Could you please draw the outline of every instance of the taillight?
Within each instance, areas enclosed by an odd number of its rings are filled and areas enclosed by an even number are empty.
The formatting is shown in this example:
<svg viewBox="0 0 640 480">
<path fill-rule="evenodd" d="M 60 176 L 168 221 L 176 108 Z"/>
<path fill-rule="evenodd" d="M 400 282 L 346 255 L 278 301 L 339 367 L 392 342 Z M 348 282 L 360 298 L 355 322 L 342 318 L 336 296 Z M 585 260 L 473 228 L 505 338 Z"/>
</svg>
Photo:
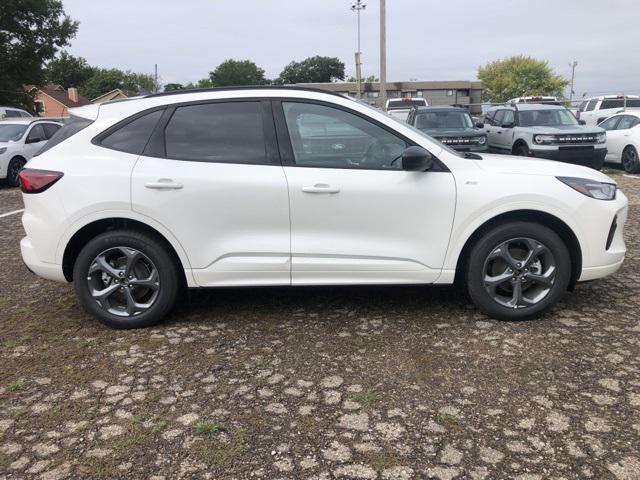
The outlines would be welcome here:
<svg viewBox="0 0 640 480">
<path fill-rule="evenodd" d="M 19 174 L 20 183 L 22 192 L 30 194 L 36 193 L 40 193 L 46 190 L 58 181 L 64 174 L 61 172 L 35 169 L 25 168 L 20 171 Z"/>
</svg>

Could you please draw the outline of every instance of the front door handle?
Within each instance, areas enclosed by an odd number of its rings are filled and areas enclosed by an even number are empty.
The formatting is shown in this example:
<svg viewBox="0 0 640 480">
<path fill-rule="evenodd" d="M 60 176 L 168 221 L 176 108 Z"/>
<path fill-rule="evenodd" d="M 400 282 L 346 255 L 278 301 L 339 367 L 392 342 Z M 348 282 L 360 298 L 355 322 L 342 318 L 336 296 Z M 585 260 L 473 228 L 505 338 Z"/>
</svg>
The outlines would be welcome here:
<svg viewBox="0 0 640 480">
<path fill-rule="evenodd" d="M 302 187 L 302 191 L 305 193 L 316 193 L 331 194 L 335 194 L 340 192 L 340 188 L 332 187 L 327 184 L 314 184 L 316 185 Z"/>
<path fill-rule="evenodd" d="M 165 190 L 169 190 L 182 189 L 183 185 L 170 179 L 162 178 L 155 182 L 151 182 L 145 183 L 145 187 L 150 189 Z"/>
</svg>

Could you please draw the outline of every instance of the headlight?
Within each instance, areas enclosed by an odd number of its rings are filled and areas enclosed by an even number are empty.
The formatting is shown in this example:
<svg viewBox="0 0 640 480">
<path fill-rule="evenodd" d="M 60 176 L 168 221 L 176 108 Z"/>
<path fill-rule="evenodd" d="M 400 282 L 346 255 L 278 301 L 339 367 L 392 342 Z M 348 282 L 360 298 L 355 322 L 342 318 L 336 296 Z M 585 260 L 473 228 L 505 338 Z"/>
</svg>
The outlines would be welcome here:
<svg viewBox="0 0 640 480">
<path fill-rule="evenodd" d="M 5 153 L 7 151 L 7 147 L 0 147 L 0 155 Z"/>
<path fill-rule="evenodd" d="M 481 137 L 477 137 L 477 143 L 480 145 L 484 145 L 486 142 L 486 136 L 479 136 Z"/>
<path fill-rule="evenodd" d="M 555 177 L 560 181 L 577 191 L 592 198 L 602 200 L 613 200 L 616 196 L 617 187 L 615 184 L 600 182 L 583 178 L 569 177 Z"/>
<path fill-rule="evenodd" d="M 597 134 L 596 138 L 598 144 L 602 144 L 606 142 L 606 132 L 602 132 L 602 133 Z"/>
<path fill-rule="evenodd" d="M 537 144 L 551 144 L 556 142 L 558 138 L 554 135 L 535 135 L 534 138 L 534 142 Z"/>
</svg>

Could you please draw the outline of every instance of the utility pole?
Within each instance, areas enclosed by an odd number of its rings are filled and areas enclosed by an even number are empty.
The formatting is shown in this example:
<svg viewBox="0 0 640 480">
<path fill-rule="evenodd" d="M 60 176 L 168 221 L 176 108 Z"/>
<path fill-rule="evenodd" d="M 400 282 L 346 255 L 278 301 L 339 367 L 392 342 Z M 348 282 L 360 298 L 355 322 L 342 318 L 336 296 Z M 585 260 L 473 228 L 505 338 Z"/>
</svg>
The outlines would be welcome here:
<svg viewBox="0 0 640 480">
<path fill-rule="evenodd" d="M 158 66 L 156 62 L 154 72 L 154 85 L 155 93 L 158 93 Z"/>
<path fill-rule="evenodd" d="M 366 9 L 366 4 L 363 3 L 362 0 L 355 0 L 357 1 L 351 5 L 351 10 L 357 13 L 357 51 L 355 54 L 356 71 L 357 91 L 357 96 L 359 100 L 362 95 L 362 82 L 361 65 L 362 67 L 361 58 L 361 46 L 360 33 L 361 29 L 360 24 L 360 11 Z"/>
<path fill-rule="evenodd" d="M 570 106 L 572 106 L 572 99 L 574 92 L 574 88 L 575 70 L 578 64 L 577 60 L 572 62 L 568 64 L 570 65 L 569 66 L 572 70 L 571 82 L 570 93 L 570 98 L 569 103 L 570 101 Z"/>
<path fill-rule="evenodd" d="M 380 77 L 380 89 L 379 96 L 381 107 L 384 111 L 386 104 L 386 0 L 380 0 Z"/>
</svg>

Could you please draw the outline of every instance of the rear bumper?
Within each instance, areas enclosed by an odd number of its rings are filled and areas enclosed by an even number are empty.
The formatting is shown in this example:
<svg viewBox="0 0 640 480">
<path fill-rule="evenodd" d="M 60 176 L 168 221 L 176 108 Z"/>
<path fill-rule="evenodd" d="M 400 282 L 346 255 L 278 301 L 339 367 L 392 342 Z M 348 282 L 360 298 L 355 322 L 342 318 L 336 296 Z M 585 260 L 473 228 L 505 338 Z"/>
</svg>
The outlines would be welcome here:
<svg viewBox="0 0 640 480">
<path fill-rule="evenodd" d="M 562 147 L 554 149 L 542 149 L 530 148 L 530 154 L 534 157 L 558 161 L 590 167 L 590 168 L 601 169 L 607 152 L 607 148 L 583 148 Z"/>
<path fill-rule="evenodd" d="M 66 282 L 61 265 L 41 261 L 37 256 L 30 240 L 27 236 L 21 240 L 20 245 L 22 258 L 27 268 L 33 273 L 41 277 L 51 280 L 62 282 Z"/>
</svg>

